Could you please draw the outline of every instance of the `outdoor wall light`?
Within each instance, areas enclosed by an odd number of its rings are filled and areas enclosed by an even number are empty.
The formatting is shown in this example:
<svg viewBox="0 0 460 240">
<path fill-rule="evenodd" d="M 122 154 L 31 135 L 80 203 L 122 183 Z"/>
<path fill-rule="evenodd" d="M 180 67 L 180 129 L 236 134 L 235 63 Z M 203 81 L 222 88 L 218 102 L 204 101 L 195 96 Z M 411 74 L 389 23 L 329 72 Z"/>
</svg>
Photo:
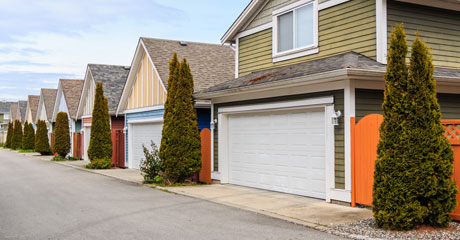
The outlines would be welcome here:
<svg viewBox="0 0 460 240">
<path fill-rule="evenodd" d="M 125 135 L 128 130 L 127 127 L 125 127 L 123 128 L 123 132 Z"/>
<path fill-rule="evenodd" d="M 210 122 L 210 126 L 211 130 L 214 130 L 217 123 L 217 119 L 215 119 Z"/>
<path fill-rule="evenodd" d="M 339 118 L 342 114 L 341 111 L 336 111 L 338 112 L 334 112 L 331 118 L 332 120 L 332 125 L 336 126 L 339 125 Z"/>
</svg>

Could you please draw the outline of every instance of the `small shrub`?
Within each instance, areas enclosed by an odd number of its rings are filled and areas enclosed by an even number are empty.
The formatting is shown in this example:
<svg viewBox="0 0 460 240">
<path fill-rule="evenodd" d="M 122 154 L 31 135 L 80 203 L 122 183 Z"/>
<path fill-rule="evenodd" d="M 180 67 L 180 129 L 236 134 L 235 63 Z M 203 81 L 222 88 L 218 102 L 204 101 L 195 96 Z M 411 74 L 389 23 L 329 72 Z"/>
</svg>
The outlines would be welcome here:
<svg viewBox="0 0 460 240">
<path fill-rule="evenodd" d="M 55 156 L 50 160 L 53 161 L 65 161 L 68 160 L 60 156 Z"/>
<path fill-rule="evenodd" d="M 144 183 L 157 183 L 161 180 L 162 183 L 164 179 L 160 176 L 161 172 L 161 161 L 158 155 L 158 148 L 155 143 L 151 140 L 151 152 L 144 144 L 143 146 L 143 150 L 145 158 L 141 160 L 140 169 L 143 175 L 144 179 Z"/>
<path fill-rule="evenodd" d="M 80 158 L 76 157 L 67 157 L 66 159 L 69 161 L 75 161 L 82 160 Z"/>
<path fill-rule="evenodd" d="M 90 164 L 86 165 L 86 168 L 91 169 L 109 169 L 113 167 L 113 164 L 111 163 L 111 159 L 93 159 Z"/>
<path fill-rule="evenodd" d="M 21 149 L 20 148 L 19 153 L 31 153 L 36 152 L 32 149 Z"/>
</svg>

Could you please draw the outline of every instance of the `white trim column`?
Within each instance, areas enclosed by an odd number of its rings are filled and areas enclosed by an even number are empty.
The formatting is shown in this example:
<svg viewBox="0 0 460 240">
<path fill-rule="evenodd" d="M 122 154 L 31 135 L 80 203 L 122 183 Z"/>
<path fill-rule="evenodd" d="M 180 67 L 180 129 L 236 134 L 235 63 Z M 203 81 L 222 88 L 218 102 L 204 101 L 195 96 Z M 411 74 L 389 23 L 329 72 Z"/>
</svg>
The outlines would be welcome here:
<svg viewBox="0 0 460 240">
<path fill-rule="evenodd" d="M 387 63 L 386 56 L 387 58 L 387 0 L 376 0 L 376 30 L 377 60 L 379 62 L 385 64 Z"/>
<path fill-rule="evenodd" d="M 345 80 L 344 101 L 344 118 L 345 136 L 345 165 L 345 190 L 351 191 L 351 129 L 350 118 L 355 116 L 355 88 L 353 80 Z"/>
</svg>

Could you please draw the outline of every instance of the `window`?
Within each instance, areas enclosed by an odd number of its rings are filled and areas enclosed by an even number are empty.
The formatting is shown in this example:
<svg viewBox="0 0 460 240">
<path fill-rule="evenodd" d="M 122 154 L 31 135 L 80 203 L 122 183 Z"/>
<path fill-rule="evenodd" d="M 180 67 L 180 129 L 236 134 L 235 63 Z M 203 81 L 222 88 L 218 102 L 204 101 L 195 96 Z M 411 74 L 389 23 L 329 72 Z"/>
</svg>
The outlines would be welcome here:
<svg viewBox="0 0 460 240">
<path fill-rule="evenodd" d="M 317 15 L 315 1 L 307 1 L 303 0 L 298 2 L 294 5 L 290 5 L 274 11 L 273 14 L 274 25 L 273 46 L 273 52 L 274 62 L 276 57 L 292 54 L 292 58 L 319 52 L 317 50 Z M 283 57 L 280 61 L 290 58 Z"/>
<path fill-rule="evenodd" d="M 5 119 L 9 119 L 9 114 L 4 114 L 3 118 Z"/>
</svg>

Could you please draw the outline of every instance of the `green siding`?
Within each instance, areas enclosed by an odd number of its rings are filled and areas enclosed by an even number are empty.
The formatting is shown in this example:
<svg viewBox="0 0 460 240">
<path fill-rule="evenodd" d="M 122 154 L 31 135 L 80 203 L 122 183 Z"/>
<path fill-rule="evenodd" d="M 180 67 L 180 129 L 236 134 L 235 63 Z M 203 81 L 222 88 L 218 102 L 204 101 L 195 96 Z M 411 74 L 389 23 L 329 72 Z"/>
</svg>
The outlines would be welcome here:
<svg viewBox="0 0 460 240">
<path fill-rule="evenodd" d="M 319 33 L 318 37 L 319 53 L 275 63 L 272 62 L 272 29 L 265 30 L 240 39 L 239 44 L 239 75 L 242 76 L 255 71 L 283 66 L 331 56 L 347 52 L 354 51 L 375 59 L 376 57 L 376 35 L 375 0 L 354 0 L 319 11 Z"/>
<path fill-rule="evenodd" d="M 299 0 L 270 0 L 262 9 L 246 28 L 243 30 L 247 30 L 258 26 L 272 21 L 272 11 L 279 8 L 297 1 Z"/>
<path fill-rule="evenodd" d="M 459 12 L 440 9 L 418 5 L 405 3 L 394 1 L 388 1 L 387 17 L 388 21 L 388 38 L 390 38 L 392 27 L 402 22 L 405 26 L 409 47 L 415 38 L 416 33 L 418 30 L 421 40 L 426 42 L 427 46 L 432 49 L 433 59 L 433 64 L 437 67 L 460 68 L 460 16 Z"/>
<path fill-rule="evenodd" d="M 276 101 L 291 100 L 324 96 L 334 96 L 334 107 L 337 112 L 339 110 L 344 113 L 344 90 L 338 90 L 334 91 L 316 93 L 296 95 L 279 97 L 263 99 L 257 99 L 245 101 L 216 104 L 214 106 L 214 118 L 217 118 L 218 114 L 218 107 L 235 106 L 249 104 L 264 103 Z M 344 176 L 345 176 L 344 165 L 344 122 L 343 115 L 340 120 L 340 125 L 335 127 L 335 187 L 339 189 L 344 189 L 345 185 Z M 214 133 L 214 171 L 218 171 L 218 130 L 216 125 Z"/>
<path fill-rule="evenodd" d="M 368 114 L 372 114 L 377 113 L 382 114 L 383 94 L 383 90 L 378 90 L 356 89 L 355 94 L 355 113 L 357 121 L 358 121 Z M 442 119 L 446 120 L 451 119 L 460 119 L 460 94 L 450 94 L 438 93 L 438 101 L 441 107 Z"/>
</svg>

